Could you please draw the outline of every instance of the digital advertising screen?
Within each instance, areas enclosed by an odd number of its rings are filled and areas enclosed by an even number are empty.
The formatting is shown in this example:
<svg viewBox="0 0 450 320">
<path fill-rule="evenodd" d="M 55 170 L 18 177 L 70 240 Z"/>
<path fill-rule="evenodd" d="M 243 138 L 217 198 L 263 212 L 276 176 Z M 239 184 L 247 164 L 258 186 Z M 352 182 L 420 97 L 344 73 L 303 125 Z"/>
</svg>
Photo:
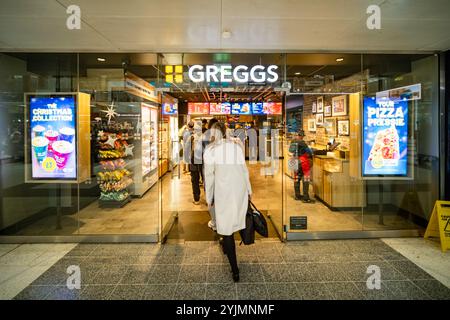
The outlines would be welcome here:
<svg viewBox="0 0 450 320">
<path fill-rule="evenodd" d="M 178 113 L 177 104 L 165 103 L 163 104 L 162 113 L 164 115 L 177 115 Z"/>
<path fill-rule="evenodd" d="M 29 122 L 30 152 L 32 179 L 52 179 L 56 180 L 73 179 L 77 178 L 77 130 L 76 126 L 77 120 L 76 100 L 74 95 L 68 96 L 31 96 L 29 102 Z"/>
<path fill-rule="evenodd" d="M 251 115 L 251 103 L 248 103 L 236 102 L 231 104 L 231 113 L 237 115 Z"/>
<path fill-rule="evenodd" d="M 188 105 L 188 114 L 200 114 L 205 115 L 209 114 L 209 107 L 210 109 L 209 103 L 205 102 L 189 102 Z"/>
<path fill-rule="evenodd" d="M 263 106 L 264 114 L 271 115 L 281 115 L 282 113 L 282 103 L 280 102 L 264 102 Z"/>
<path fill-rule="evenodd" d="M 212 115 L 226 115 L 231 113 L 231 104 L 227 102 L 223 102 L 225 103 L 210 103 L 210 112 L 208 112 Z"/>
<path fill-rule="evenodd" d="M 363 148 L 362 169 L 364 177 L 391 176 L 404 177 L 408 175 L 408 101 L 377 101 L 375 97 L 365 97 L 363 109 Z"/>
<path fill-rule="evenodd" d="M 255 115 L 265 115 L 263 108 L 263 104 L 262 102 L 258 102 L 256 103 L 252 103 L 252 114 Z"/>
</svg>

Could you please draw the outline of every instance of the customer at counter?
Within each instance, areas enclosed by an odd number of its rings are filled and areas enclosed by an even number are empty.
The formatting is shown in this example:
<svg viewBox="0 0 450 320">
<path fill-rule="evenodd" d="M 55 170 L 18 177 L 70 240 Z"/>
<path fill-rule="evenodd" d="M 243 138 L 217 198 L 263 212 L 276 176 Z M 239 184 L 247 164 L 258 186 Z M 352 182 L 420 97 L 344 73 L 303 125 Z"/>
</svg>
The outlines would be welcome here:
<svg viewBox="0 0 450 320">
<path fill-rule="evenodd" d="M 296 172 L 294 172 L 294 184 L 295 200 L 301 200 L 306 203 L 310 203 L 312 202 L 309 196 L 309 184 L 311 180 L 312 158 L 312 152 L 311 150 L 303 139 L 305 135 L 303 130 L 299 130 L 291 143 L 289 148 L 289 152 L 294 158 L 298 160 L 297 163 L 298 163 Z M 300 193 L 300 184 L 301 180 L 303 184 L 303 197 Z"/>
</svg>

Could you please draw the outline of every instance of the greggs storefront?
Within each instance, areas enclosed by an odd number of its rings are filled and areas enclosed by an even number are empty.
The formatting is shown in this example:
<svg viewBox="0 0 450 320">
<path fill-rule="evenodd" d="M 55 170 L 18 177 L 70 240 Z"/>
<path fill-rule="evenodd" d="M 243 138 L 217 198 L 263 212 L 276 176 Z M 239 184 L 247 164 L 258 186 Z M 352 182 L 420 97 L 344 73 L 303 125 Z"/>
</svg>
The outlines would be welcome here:
<svg viewBox="0 0 450 320">
<path fill-rule="evenodd" d="M 5 53 L 0 53 L 0 242 L 159 242 L 169 239 L 191 241 L 214 240 L 216 236 L 208 227 L 209 215 L 202 187 L 199 201 L 194 201 L 192 175 L 189 171 L 185 136 L 189 122 L 204 124 L 214 118 L 224 123 L 230 136 L 238 138 L 245 144 L 246 160 L 253 191 L 253 202 L 269 221 L 269 238 L 284 240 L 356 238 L 420 235 L 429 220 L 435 200 L 443 198 L 445 138 L 442 132 L 443 101 L 440 96 L 441 56 L 433 54 L 280 53 L 198 53 L 173 54 L 159 53 Z M 308 170 L 303 169 L 293 151 L 300 138 L 311 151 Z"/>
</svg>

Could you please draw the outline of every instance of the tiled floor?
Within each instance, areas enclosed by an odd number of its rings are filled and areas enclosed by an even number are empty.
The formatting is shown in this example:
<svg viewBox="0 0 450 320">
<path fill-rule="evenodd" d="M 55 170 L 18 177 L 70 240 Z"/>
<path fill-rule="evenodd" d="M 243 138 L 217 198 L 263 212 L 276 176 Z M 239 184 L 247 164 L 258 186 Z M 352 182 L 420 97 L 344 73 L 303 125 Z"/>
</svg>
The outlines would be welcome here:
<svg viewBox="0 0 450 320">
<path fill-rule="evenodd" d="M 241 280 L 237 285 L 232 281 L 229 265 L 217 242 L 187 242 L 183 244 L 79 244 L 18 294 L 14 299 L 222 299 L 428 299 L 450 299 L 450 290 L 426 272 L 380 240 L 331 240 L 327 241 L 307 241 L 283 244 L 278 242 L 259 241 L 253 246 L 237 246 Z M 69 265 L 81 266 L 81 290 L 69 290 L 66 286 L 68 275 L 66 271 Z M 381 290 L 369 290 L 366 285 L 367 269 L 371 265 L 379 266 L 381 273 Z M 21 258 L 33 260 L 31 256 L 25 255 Z M 1 281 L 0 290 L 4 290 Z"/>
</svg>

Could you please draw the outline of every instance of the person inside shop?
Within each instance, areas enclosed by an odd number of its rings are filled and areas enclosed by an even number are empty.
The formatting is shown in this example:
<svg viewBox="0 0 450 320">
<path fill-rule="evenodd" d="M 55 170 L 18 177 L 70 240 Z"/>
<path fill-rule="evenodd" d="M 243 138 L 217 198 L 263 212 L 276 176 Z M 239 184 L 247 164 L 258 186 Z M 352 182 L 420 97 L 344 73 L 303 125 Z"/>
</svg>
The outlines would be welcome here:
<svg viewBox="0 0 450 320">
<path fill-rule="evenodd" d="M 194 128 L 194 123 L 193 121 L 189 121 L 189 122 L 185 127 L 185 129 L 182 134 L 183 148 L 183 163 L 184 161 L 183 169 L 183 173 L 188 173 L 189 171 L 190 157 L 190 151 L 191 147 L 190 138 L 193 132 Z"/>
<path fill-rule="evenodd" d="M 219 122 L 214 124 L 211 130 L 211 134 L 215 139 L 206 149 L 204 155 L 205 183 L 205 192 L 208 208 L 214 207 L 215 213 L 215 224 L 218 234 L 223 237 L 220 243 L 224 252 L 227 256 L 231 267 L 232 277 L 235 282 L 239 282 L 239 270 L 237 262 L 234 233 L 245 228 L 246 224 L 246 216 L 249 200 L 251 198 L 252 190 L 247 167 L 245 161 L 244 153 L 241 146 L 235 141 L 226 138 L 226 130 L 224 124 Z"/>
<path fill-rule="evenodd" d="M 205 133 L 208 129 L 208 120 L 206 119 L 202 119 L 202 133 Z"/>
<path fill-rule="evenodd" d="M 305 135 L 303 130 L 299 130 L 291 143 L 289 148 L 289 152 L 293 158 L 298 160 L 297 163 L 297 168 L 294 174 L 294 186 L 295 200 L 301 200 L 306 203 L 311 203 L 312 201 L 309 196 L 309 185 L 311 180 L 312 158 L 312 152 L 304 140 Z M 304 183 L 303 184 L 303 195 L 300 194 L 300 182 Z"/>
<path fill-rule="evenodd" d="M 203 176 L 203 142 L 202 125 L 200 121 L 194 123 L 193 132 L 190 137 L 190 153 L 189 170 L 191 174 L 191 181 L 193 192 L 194 204 L 199 206 L 200 202 L 200 189 L 201 181 L 204 181 Z"/>
</svg>

